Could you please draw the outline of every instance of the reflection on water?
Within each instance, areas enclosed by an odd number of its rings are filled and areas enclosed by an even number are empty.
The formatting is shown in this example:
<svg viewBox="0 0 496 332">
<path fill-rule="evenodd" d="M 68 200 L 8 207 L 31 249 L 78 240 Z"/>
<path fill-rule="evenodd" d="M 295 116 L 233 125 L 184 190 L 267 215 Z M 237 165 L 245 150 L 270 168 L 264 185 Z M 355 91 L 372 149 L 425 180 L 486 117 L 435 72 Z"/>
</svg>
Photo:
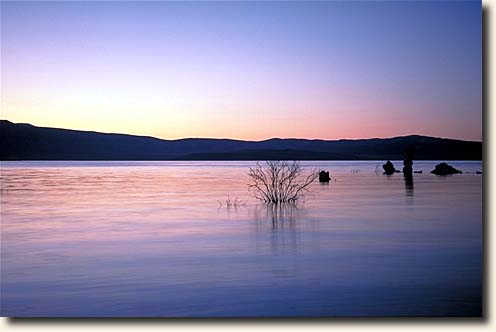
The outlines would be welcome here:
<svg viewBox="0 0 496 332">
<path fill-rule="evenodd" d="M 299 208 L 295 205 L 291 204 L 257 204 L 252 206 L 249 212 L 252 216 L 254 222 L 256 235 L 256 241 L 257 249 L 264 250 L 268 243 L 272 253 L 282 251 L 289 253 L 297 253 L 299 244 L 298 224 L 304 217 L 304 208 Z"/>
<path fill-rule="evenodd" d="M 395 315 L 407 316 L 481 315 L 481 287 L 482 177 L 473 173 L 440 178 L 429 173 L 437 162 L 415 162 L 416 168 L 425 172 L 406 179 L 401 173 L 385 176 L 374 171 L 379 162 L 302 162 L 306 167 L 330 170 L 333 181 L 325 185 L 314 183 L 306 200 L 297 207 L 288 205 L 264 205 L 252 198 L 247 190 L 249 162 L 1 162 L 1 314 L 7 316 L 342 316 Z M 474 172 L 481 169 L 481 162 L 449 162 L 456 168 Z M 219 205 L 218 201 L 237 197 L 246 205 Z"/>
<path fill-rule="evenodd" d="M 255 207 L 254 217 L 257 222 L 263 222 L 266 220 L 270 220 L 273 229 L 279 229 L 288 228 L 294 230 L 295 226 L 298 209 L 297 205 L 291 204 L 260 204 Z"/>
<path fill-rule="evenodd" d="M 411 174 L 404 174 L 405 190 L 406 197 L 407 196 L 414 196 L 414 186 L 413 175 Z"/>
</svg>

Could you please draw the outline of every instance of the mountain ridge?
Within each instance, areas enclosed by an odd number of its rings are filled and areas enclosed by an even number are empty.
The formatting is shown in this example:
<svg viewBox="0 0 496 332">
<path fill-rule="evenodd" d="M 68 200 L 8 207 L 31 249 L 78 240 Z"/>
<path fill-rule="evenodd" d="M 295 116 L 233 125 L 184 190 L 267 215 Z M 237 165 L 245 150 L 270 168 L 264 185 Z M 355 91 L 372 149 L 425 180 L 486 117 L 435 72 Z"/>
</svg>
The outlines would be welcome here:
<svg viewBox="0 0 496 332">
<path fill-rule="evenodd" d="M 442 159 L 451 160 L 482 160 L 482 142 L 426 136 L 416 134 L 386 138 L 325 140 L 319 139 L 277 138 L 277 137 L 259 141 L 252 141 L 222 138 L 185 138 L 170 140 L 147 136 L 56 128 L 40 127 L 25 123 L 14 123 L 7 120 L 0 120 L 0 160 L 254 160 L 277 159 L 328 160 L 347 160 L 401 159 L 406 147 L 412 147 L 416 150 L 415 159 L 434 160 Z"/>
</svg>

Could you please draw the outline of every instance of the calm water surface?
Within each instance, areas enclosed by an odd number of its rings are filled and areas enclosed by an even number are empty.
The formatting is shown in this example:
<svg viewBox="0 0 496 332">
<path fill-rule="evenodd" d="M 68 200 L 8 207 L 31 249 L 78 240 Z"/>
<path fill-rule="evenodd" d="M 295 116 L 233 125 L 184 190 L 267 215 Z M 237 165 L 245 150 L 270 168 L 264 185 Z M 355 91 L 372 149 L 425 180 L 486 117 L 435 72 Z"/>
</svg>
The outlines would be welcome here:
<svg viewBox="0 0 496 332">
<path fill-rule="evenodd" d="M 247 171 L 254 162 L 1 162 L 1 316 L 382 316 L 436 316 L 453 315 L 472 316 L 481 314 L 482 208 L 482 176 L 472 173 L 443 177 L 430 174 L 436 162 L 415 162 L 414 169 L 424 171 L 406 182 L 401 173 L 386 177 L 375 170 L 382 162 L 302 162 L 306 167 L 330 170 L 333 181 L 327 185 L 314 183 L 306 200 L 297 207 L 271 208 L 257 202 L 249 193 Z M 474 172 L 483 168 L 480 162 L 449 162 L 463 171 Z M 218 203 L 229 196 L 247 202 L 242 206 L 229 208 Z"/>
</svg>

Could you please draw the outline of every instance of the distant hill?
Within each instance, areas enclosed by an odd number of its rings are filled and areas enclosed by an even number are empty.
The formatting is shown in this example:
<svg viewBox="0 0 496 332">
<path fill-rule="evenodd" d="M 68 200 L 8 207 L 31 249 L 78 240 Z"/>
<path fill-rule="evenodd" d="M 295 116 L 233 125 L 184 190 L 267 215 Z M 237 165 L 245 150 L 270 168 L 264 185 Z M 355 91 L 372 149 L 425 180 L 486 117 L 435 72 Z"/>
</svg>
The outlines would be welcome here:
<svg viewBox="0 0 496 332">
<path fill-rule="evenodd" d="M 120 134 L 113 134 L 53 128 L 39 127 L 28 124 L 15 124 L 6 120 L 0 120 L 0 160 L 267 160 L 271 159 L 292 160 L 373 160 L 402 159 L 404 150 L 409 147 L 415 147 L 415 159 L 422 160 L 482 160 L 482 142 L 466 141 L 414 135 L 382 139 L 333 140 L 281 139 L 275 138 L 262 141 L 248 141 L 225 139 L 214 139 L 194 138 L 174 140 L 164 140 L 151 137 Z"/>
</svg>

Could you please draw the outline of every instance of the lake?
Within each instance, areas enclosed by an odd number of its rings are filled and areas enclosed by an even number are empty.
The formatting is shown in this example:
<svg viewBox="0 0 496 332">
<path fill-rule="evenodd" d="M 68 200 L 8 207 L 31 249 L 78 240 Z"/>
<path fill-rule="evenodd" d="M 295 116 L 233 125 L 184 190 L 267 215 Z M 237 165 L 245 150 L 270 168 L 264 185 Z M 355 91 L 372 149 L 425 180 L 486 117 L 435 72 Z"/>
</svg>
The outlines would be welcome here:
<svg viewBox="0 0 496 332">
<path fill-rule="evenodd" d="M 436 161 L 414 161 L 414 169 L 424 171 L 406 182 L 402 174 L 382 175 L 382 161 L 309 161 L 301 163 L 304 167 L 329 170 L 333 180 L 328 184 L 313 183 L 305 200 L 296 206 L 271 207 L 258 202 L 248 190 L 248 170 L 255 162 L 172 162 L 34 161 L 30 162 L 1 162 L 1 316 L 95 316 L 127 317 L 164 316 L 208 317 L 361 316 L 480 316 L 482 304 L 482 177 L 474 172 L 482 169 L 482 162 L 448 162 L 466 173 L 443 177 L 430 174 Z M 244 204 L 230 207 L 224 203 L 228 196 L 232 200 L 238 197 Z M 401 170 L 402 161 L 392 161 Z"/>
</svg>

